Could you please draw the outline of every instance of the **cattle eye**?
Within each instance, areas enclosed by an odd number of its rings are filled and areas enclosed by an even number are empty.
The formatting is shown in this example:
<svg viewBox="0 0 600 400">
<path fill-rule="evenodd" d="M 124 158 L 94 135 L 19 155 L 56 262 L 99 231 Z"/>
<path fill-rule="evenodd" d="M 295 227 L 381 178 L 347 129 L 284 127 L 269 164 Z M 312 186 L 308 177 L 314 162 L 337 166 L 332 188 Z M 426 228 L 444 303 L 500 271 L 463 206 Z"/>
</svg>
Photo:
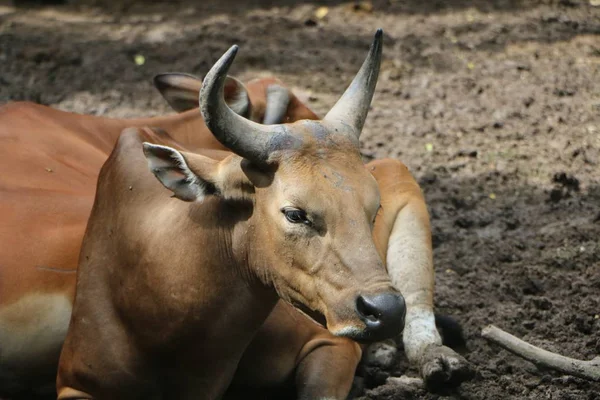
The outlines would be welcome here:
<svg viewBox="0 0 600 400">
<path fill-rule="evenodd" d="M 303 224 L 310 225 L 311 223 L 308 219 L 305 211 L 299 209 L 285 208 L 281 210 L 284 214 L 287 220 L 291 223 L 297 224 L 301 223 Z"/>
</svg>

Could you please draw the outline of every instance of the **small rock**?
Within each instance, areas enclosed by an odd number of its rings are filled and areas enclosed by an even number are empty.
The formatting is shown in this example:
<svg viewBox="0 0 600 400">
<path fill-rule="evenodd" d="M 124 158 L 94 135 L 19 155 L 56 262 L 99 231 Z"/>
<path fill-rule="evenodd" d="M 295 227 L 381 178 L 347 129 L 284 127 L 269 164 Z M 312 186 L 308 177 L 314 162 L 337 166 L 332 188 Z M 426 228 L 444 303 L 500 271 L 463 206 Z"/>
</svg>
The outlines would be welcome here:
<svg viewBox="0 0 600 400">
<path fill-rule="evenodd" d="M 398 377 L 390 377 L 387 379 L 387 383 L 391 383 L 393 384 L 405 386 L 410 386 L 418 388 L 422 388 L 424 387 L 424 383 L 422 379 L 420 378 L 413 377 L 409 377 L 405 375 Z"/>
</svg>

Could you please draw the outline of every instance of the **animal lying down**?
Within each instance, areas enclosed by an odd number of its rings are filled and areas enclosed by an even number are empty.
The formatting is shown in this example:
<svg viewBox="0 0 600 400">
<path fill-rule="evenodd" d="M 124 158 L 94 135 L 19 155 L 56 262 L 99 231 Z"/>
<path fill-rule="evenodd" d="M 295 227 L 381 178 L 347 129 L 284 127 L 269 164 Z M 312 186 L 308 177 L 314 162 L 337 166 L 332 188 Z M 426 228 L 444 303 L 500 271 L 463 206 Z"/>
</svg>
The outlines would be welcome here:
<svg viewBox="0 0 600 400">
<path fill-rule="evenodd" d="M 226 149 L 209 131 L 197 107 L 201 80 L 185 74 L 160 74 L 155 79 L 155 84 L 170 104 L 180 110 L 180 114 L 144 119 L 112 119 L 70 113 L 31 103 L 11 103 L 0 107 L 0 139 L 2 143 L 0 163 L 0 210 L 2 217 L 0 227 L 0 366 L 0 397 L 31 399 L 40 393 L 50 393 L 50 397 L 56 397 L 55 383 L 59 356 L 70 319 L 76 283 L 76 271 L 82 240 L 93 203 L 98 175 L 123 130 L 128 127 L 152 126 L 168 132 L 172 139 L 188 149 L 211 149 L 216 152 Z M 317 119 L 316 115 L 296 98 L 293 93 L 275 78 L 255 79 L 244 84 L 229 75 L 225 80 L 224 97 L 231 108 L 252 121 L 267 123 L 294 121 L 300 119 Z"/>
<path fill-rule="evenodd" d="M 233 379 L 234 384 L 243 386 L 250 382 L 254 385 L 272 386 L 289 381 L 290 376 L 295 376 L 299 397 L 308 398 L 322 397 L 339 398 L 345 398 L 350 386 L 356 365 L 360 357 L 361 350 L 353 341 L 346 338 L 333 336 L 327 331 L 298 314 L 295 309 L 285 303 L 278 302 L 265 323 L 260 327 L 257 335 L 246 350 Z M 389 255 L 394 248 L 392 239 L 398 235 L 393 232 L 405 230 L 395 227 L 403 221 L 412 221 L 408 218 L 412 213 L 415 221 L 414 214 L 419 214 L 417 223 L 413 222 L 411 226 L 422 227 L 422 235 L 417 239 L 422 240 L 420 248 L 425 248 L 425 258 L 430 260 L 412 267 L 417 267 L 417 275 L 424 276 L 423 283 L 428 281 L 427 274 L 432 274 L 430 259 L 431 255 L 429 240 L 429 232 L 428 219 L 421 194 L 416 184 L 406 169 L 401 163 L 390 160 L 383 160 L 367 165 L 367 170 L 375 179 L 377 187 L 374 191 L 379 190 L 382 208 L 377 212 L 371 240 L 375 247 L 380 259 L 388 261 L 388 272 L 394 277 L 390 268 L 394 263 Z M 418 340 L 410 340 L 410 330 L 405 330 L 403 334 L 405 345 L 408 343 L 427 351 L 416 351 L 417 358 L 416 362 L 421 366 L 421 370 L 427 380 L 431 382 L 454 384 L 465 378 L 466 364 L 462 358 L 441 344 L 434 325 L 425 325 L 424 332 L 430 332 L 424 335 L 415 335 L 415 329 L 411 330 L 413 336 L 419 336 Z M 187 134 L 181 134 L 181 131 L 171 130 L 167 128 L 169 136 L 146 129 L 128 132 L 123 134 L 118 142 L 125 141 L 125 137 L 140 136 L 145 140 L 155 141 L 179 150 L 179 152 L 191 171 L 198 165 L 193 163 L 193 154 L 188 156 L 184 150 L 202 148 L 201 146 L 194 146 L 194 136 Z M 228 168 L 232 165 L 223 162 L 228 158 L 230 163 L 235 156 L 228 155 L 214 151 L 204 153 L 212 156 L 208 170 L 217 165 L 217 176 L 222 176 L 223 171 L 229 173 Z M 193 92 L 190 88 L 191 78 L 180 75 L 163 76 L 165 81 L 170 81 L 167 85 L 176 82 L 185 82 L 186 90 L 179 90 L 171 91 L 172 98 L 179 96 L 183 98 Z M 280 210 L 287 222 L 292 224 L 288 218 L 295 220 L 299 218 L 301 222 L 296 222 L 292 225 L 295 229 L 297 223 L 304 227 L 306 215 L 298 214 L 295 210 L 287 213 Z M 319 311 L 317 305 L 313 308 L 304 306 L 298 303 L 290 296 L 289 300 L 317 319 L 321 319 L 326 314 Z M 215 199 L 228 193 L 224 190 L 220 193 L 214 192 L 205 194 L 204 204 L 217 201 L 230 203 L 233 199 L 221 200 Z M 56 275 L 73 277 L 69 274 L 52 272 L 51 270 L 37 269 L 37 274 L 44 277 Z M 427 313 L 427 305 L 419 305 L 418 309 L 425 309 L 425 313 L 412 313 L 420 317 L 412 319 L 415 327 L 420 320 L 426 321 L 430 319 L 422 317 Z M 407 328 L 411 319 L 411 307 L 410 298 L 403 289 L 402 291 L 407 300 Z M 161 353 L 157 358 L 156 362 L 161 364 L 163 369 L 168 363 L 169 357 Z M 165 310 L 158 307 L 152 309 L 152 313 L 165 312 L 171 317 L 174 313 L 172 308 Z M 170 391 L 163 395 L 168 398 L 185 397 L 182 393 Z M 265 90 L 267 92 L 283 93 L 281 86 Z M 169 177 L 173 171 L 177 174 L 182 174 L 179 164 L 169 171 Z M 89 379 L 90 377 L 85 374 L 90 371 L 74 373 L 79 378 Z M 142 385 L 148 385 L 142 373 L 133 380 L 142 381 Z M 148 363 L 141 369 L 145 372 L 157 368 Z M 65 283 L 62 287 L 73 287 L 72 280 L 62 278 Z M 110 324 L 105 329 L 110 332 L 115 329 L 119 331 L 121 327 Z M 173 333 L 173 326 L 165 326 L 160 332 Z M 188 192 L 179 192 L 174 195 L 187 199 Z M 242 202 L 247 194 L 238 187 L 226 188 L 242 191 Z M 175 103 L 170 104 L 179 104 L 180 111 L 187 107 L 185 102 Z M 80 200 L 90 200 L 89 190 L 87 196 L 80 196 Z M 133 187 L 129 191 L 138 191 L 138 185 L 129 185 Z M 48 285 L 42 278 L 35 283 Z M 128 345 L 124 355 L 131 353 L 131 349 Z M 68 369 L 73 366 L 62 362 L 63 370 L 66 364 Z M 83 124 L 79 123 L 78 128 L 82 126 L 89 127 L 89 123 Z M 104 342 L 110 344 L 107 349 L 113 348 L 113 342 Z M 114 157 L 119 148 L 118 144 L 112 157 Z M 403 182 L 402 187 L 398 188 L 397 182 Z M 118 397 L 119 393 L 108 396 L 114 398 Z M 204 139 L 210 141 L 210 132 Z M 137 344 L 140 339 L 136 337 L 133 342 Z M 76 397 L 69 397 L 68 391 L 64 398 L 78 398 Z M 406 348 L 410 358 L 410 346 Z M 189 393 L 197 393 L 192 387 Z M 178 202 L 178 199 L 170 199 L 171 202 Z M 287 112 L 292 108 L 291 100 Z M 216 180 L 212 184 L 225 182 Z M 100 196 L 100 191 L 96 202 L 97 206 Z M 196 204 L 191 204 L 192 207 L 201 207 Z M 223 148 L 219 143 L 215 148 Z M 127 322 L 131 324 L 135 318 L 133 318 Z M 158 124 L 147 124 L 154 126 L 162 126 Z M 258 167 L 258 173 L 264 172 Z M 259 190 L 255 187 L 255 196 Z M 104 398 L 100 392 L 98 398 Z M 142 339 L 149 339 L 142 334 Z M 160 213 L 153 214 L 158 218 Z M 170 389 L 162 389 L 164 393 Z M 210 145 L 203 148 L 211 149 Z M 145 179 L 144 184 L 150 184 Z M 156 221 L 157 226 L 163 226 Z M 405 254 L 411 257 L 411 252 Z M 291 118 L 288 116 L 278 119 Z M 86 349 L 85 354 L 91 353 Z M 286 109 L 281 105 L 279 109 Z M 168 383 L 161 386 L 168 387 Z M 81 396 L 81 392 L 74 395 Z M 86 243 L 90 242 L 87 236 Z M 194 153 L 201 153 L 201 151 L 195 151 Z M 159 158 L 159 163 L 164 160 Z M 181 116 L 190 112 L 184 112 Z M 244 183 L 240 187 L 245 188 Z M 147 192 L 143 199 L 147 198 Z M 402 256 L 402 250 L 398 252 Z M 265 277 L 259 277 L 259 281 Z M 21 304 L 27 305 L 27 301 Z M 131 368 L 126 372 L 132 372 Z M 148 372 L 151 376 L 154 372 Z M 138 393 L 136 389 L 130 389 Z M 92 188 L 91 197 L 94 192 Z M 94 225 L 91 221 L 90 227 Z M 84 258 L 82 253 L 82 264 Z M 77 318 L 75 313 L 73 319 Z M 101 379 L 105 377 L 100 374 Z M 47 266 L 53 263 L 46 263 Z M 171 85 L 176 88 L 176 84 Z M 178 136 L 178 140 L 173 138 Z M 178 250 L 173 250 L 176 254 Z M 202 393 L 206 393 L 203 388 Z M 431 329 L 436 332 L 432 333 Z"/>
</svg>

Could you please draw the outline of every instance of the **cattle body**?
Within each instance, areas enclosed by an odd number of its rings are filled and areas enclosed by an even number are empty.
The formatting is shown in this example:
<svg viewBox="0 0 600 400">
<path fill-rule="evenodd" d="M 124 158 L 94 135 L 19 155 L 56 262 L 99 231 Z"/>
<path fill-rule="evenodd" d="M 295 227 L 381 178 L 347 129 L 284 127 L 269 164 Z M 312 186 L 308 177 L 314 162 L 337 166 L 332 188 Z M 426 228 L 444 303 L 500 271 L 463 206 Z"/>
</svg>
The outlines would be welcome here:
<svg viewBox="0 0 600 400">
<path fill-rule="evenodd" d="M 211 132 L 233 155 L 216 158 L 181 148 L 173 141 L 136 128 L 124 132 L 101 171 L 94 204 L 81 251 L 73 313 L 59 363 L 57 383 L 58 399 L 180 398 L 220 398 L 230 382 L 245 348 L 280 298 L 323 323 L 334 336 L 364 341 L 380 340 L 398 335 L 404 326 L 405 302 L 389 278 L 370 234 L 381 202 L 376 180 L 362 165 L 357 142 L 374 92 L 381 58 L 382 32 L 378 31 L 365 62 L 347 91 L 321 121 L 304 120 L 289 124 L 263 125 L 247 120 L 231 110 L 222 97 L 225 77 L 238 49 L 235 45 L 210 69 L 200 91 L 200 109 Z M 144 169 L 148 168 L 171 194 L 169 198 Z"/>
<path fill-rule="evenodd" d="M 35 182 L 14 179 L 2 189 L 15 195 L 2 206 L 10 206 L 18 213 L 9 229 L 0 231 L 6 239 L 18 236 L 5 250 L 12 250 L 11 256 L 0 258 L 1 289 L 0 328 L 3 355 L 10 355 L 0 360 L 0 391 L 10 389 L 9 383 L 20 383 L 26 387 L 34 387 L 55 373 L 56 358 L 70 317 L 77 255 L 93 199 L 98 172 L 124 126 L 153 126 L 165 129 L 171 138 L 160 135 L 157 140 L 192 150 L 224 148 L 205 127 L 196 107 L 200 82 L 182 74 L 160 76 L 155 83 L 179 115 L 165 118 L 119 121 L 73 115 L 30 104 L 15 104 L 2 108 L 0 129 L 10 127 L 3 133 L 9 138 L 30 133 L 28 147 L 23 141 L 15 145 L 6 165 L 21 170 L 32 167 L 28 177 L 37 177 Z M 407 299 L 406 329 L 403 334 L 406 352 L 412 362 L 418 365 L 425 379 L 438 384 L 456 384 L 465 378 L 466 361 L 442 345 L 433 322 L 433 277 L 428 216 L 419 187 L 402 164 L 392 159 L 369 163 L 366 168 L 375 178 L 379 187 L 382 207 L 377 215 L 372 236 L 382 260 L 387 261 L 388 271 Z M 300 398 L 346 398 L 362 350 L 350 339 L 335 336 L 296 312 L 294 308 L 280 301 L 252 341 L 240 363 L 233 382 L 239 387 L 273 387 L 295 380 Z M 273 103 L 288 104 L 284 118 L 277 106 L 266 108 L 267 93 L 281 97 L 280 82 L 262 80 L 249 82 L 247 90 L 250 107 L 236 107 L 234 100 L 244 96 L 229 96 L 229 103 L 235 111 L 256 121 L 270 123 L 318 118 L 292 95 L 290 101 L 279 99 Z M 157 136 L 152 131 L 144 130 L 141 135 Z M 37 188 L 37 197 L 28 198 L 36 192 L 22 189 Z M 55 160 L 57 153 L 63 161 L 64 167 Z M 7 268 L 6 260 L 19 260 Z M 5 297 L 9 286 L 13 291 L 11 297 Z M 10 199 L 0 195 L 0 201 Z"/>
<path fill-rule="evenodd" d="M 75 274 L 82 240 L 93 202 L 98 174 L 122 131 L 127 127 L 151 126 L 166 130 L 173 139 L 191 149 L 224 149 L 207 128 L 197 107 L 201 81 L 187 74 L 162 74 L 155 78 L 155 84 L 170 104 L 182 113 L 166 117 L 120 120 L 73 114 L 30 103 L 11 103 L 0 108 L 0 141 L 2 145 L 0 184 L 0 243 L 0 373 L 0 396 L 21 393 L 27 398 L 29 392 L 55 392 L 56 365 L 71 314 L 75 288 Z M 304 105 L 275 78 L 266 78 L 249 81 L 245 86 L 232 77 L 226 81 L 226 99 L 237 112 L 259 122 L 275 119 L 279 122 L 301 119 L 317 119 L 316 115 Z"/>
</svg>

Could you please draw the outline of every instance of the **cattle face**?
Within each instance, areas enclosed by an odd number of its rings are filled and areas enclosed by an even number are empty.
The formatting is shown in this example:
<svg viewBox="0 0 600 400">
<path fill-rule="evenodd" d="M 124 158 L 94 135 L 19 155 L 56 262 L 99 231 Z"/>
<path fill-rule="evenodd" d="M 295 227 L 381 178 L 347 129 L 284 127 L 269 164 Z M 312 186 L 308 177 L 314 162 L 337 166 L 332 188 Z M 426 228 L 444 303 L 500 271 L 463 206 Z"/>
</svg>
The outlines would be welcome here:
<svg viewBox="0 0 600 400">
<path fill-rule="evenodd" d="M 398 334 L 403 327 L 405 310 L 403 297 L 392 285 L 372 240 L 372 226 L 380 205 L 378 188 L 374 179 L 363 166 L 359 152 L 358 141 L 375 87 L 380 63 L 382 33 L 378 31 L 369 54 L 357 76 L 342 97 L 323 120 L 266 126 L 247 121 L 229 108 L 223 99 L 227 72 L 238 49 L 233 46 L 215 65 L 204 80 L 200 95 L 200 107 L 208 126 L 220 142 L 236 154 L 219 162 L 196 154 L 185 153 L 163 146 L 144 144 L 144 151 L 152 171 L 162 184 L 184 201 L 203 201 L 206 196 L 216 195 L 230 200 L 247 202 L 251 210 L 243 229 L 232 234 L 232 252 L 241 265 L 268 285 L 272 285 L 281 297 L 316 320 L 324 318 L 328 329 L 335 334 L 359 340 L 377 340 Z"/>
</svg>

